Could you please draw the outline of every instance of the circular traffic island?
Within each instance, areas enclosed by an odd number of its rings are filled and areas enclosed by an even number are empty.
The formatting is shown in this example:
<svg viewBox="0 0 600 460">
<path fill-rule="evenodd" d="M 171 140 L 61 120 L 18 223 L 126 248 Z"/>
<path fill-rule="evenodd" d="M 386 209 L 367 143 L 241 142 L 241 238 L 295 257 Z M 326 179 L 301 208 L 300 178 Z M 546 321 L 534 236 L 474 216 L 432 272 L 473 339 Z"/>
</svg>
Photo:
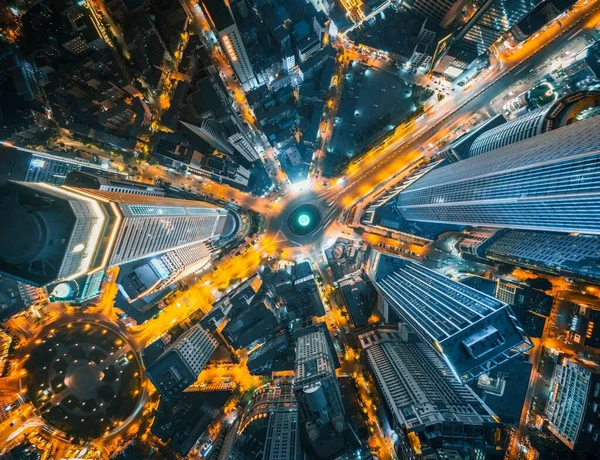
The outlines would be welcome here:
<svg viewBox="0 0 600 460">
<path fill-rule="evenodd" d="M 45 331 L 36 341 L 24 366 L 27 373 L 27 391 L 30 399 L 47 423 L 67 434 L 79 439 L 91 439 L 106 435 L 123 425 L 135 410 L 142 393 L 142 374 L 138 359 L 130 345 L 120 334 L 101 324 L 78 322 L 59 326 Z"/>
<path fill-rule="evenodd" d="M 305 236 L 310 234 L 320 227 L 321 219 L 321 214 L 318 208 L 312 204 L 306 203 L 297 207 L 291 211 L 287 219 L 287 226 L 291 232 L 298 236 Z"/>
</svg>

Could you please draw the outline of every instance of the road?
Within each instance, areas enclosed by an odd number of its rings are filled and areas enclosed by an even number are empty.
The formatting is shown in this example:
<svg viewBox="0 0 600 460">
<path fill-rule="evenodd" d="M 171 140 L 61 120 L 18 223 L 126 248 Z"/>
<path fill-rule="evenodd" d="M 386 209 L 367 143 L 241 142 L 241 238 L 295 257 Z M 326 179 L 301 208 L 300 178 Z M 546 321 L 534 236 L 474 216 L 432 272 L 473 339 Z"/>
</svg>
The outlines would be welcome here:
<svg viewBox="0 0 600 460">
<path fill-rule="evenodd" d="M 549 26 L 542 32 L 518 48 L 499 47 L 494 66 L 484 72 L 463 91 L 457 88 L 439 103 L 427 106 L 423 117 L 399 126 L 391 136 L 348 167 L 343 177 L 329 187 L 313 182 L 310 199 L 327 209 L 327 215 L 318 231 L 318 237 L 306 245 L 285 237 L 280 227 L 286 222 L 280 217 L 308 195 L 286 191 L 278 201 L 274 202 L 207 181 L 185 178 L 151 165 L 140 165 L 140 177 L 148 182 L 157 178 L 184 185 L 199 193 L 229 201 L 258 212 L 268 220 L 268 231 L 259 237 L 255 244 L 237 253 L 224 256 L 185 290 L 176 292 L 169 304 L 157 316 L 142 324 L 128 329 L 127 336 L 137 351 L 198 311 L 207 312 L 217 296 L 233 284 L 254 274 L 267 257 L 290 259 L 299 254 L 308 255 L 322 272 L 322 247 L 325 242 L 349 230 L 339 219 L 352 204 L 371 193 L 374 189 L 421 159 L 425 153 L 422 147 L 436 144 L 450 135 L 475 113 L 487 107 L 493 99 L 522 78 L 520 74 L 543 65 L 547 59 L 569 45 L 572 29 L 584 22 L 584 38 L 600 19 L 595 11 L 600 1 L 579 1 L 571 16 Z M 375 415 L 377 405 L 369 393 L 369 377 L 356 358 L 358 352 L 352 348 L 342 332 L 341 343 L 345 348 L 344 367 L 354 378 L 366 411 L 366 420 L 372 430 L 371 444 L 380 448 L 382 458 L 393 458 Z M 222 51 L 211 34 L 199 10 L 190 0 L 186 0 L 195 13 L 194 27 L 206 40 L 223 77 L 232 93 L 239 113 L 249 126 L 258 132 L 253 115 Z M 256 382 L 241 365 L 239 369 L 208 369 L 201 374 L 200 382 L 228 376 L 241 385 L 253 386 Z M 373 245 L 386 245 L 396 252 L 409 251 L 419 257 L 424 250 L 420 245 L 408 245 L 386 237 L 367 232 L 356 236 Z M 114 319 L 112 301 L 117 288 L 109 283 L 99 304 L 91 313 Z M 327 318 L 329 328 L 344 330 L 347 322 L 341 311 L 342 307 L 331 300 Z M 265 162 L 279 184 L 286 185 L 286 179 L 273 150 L 266 148 Z M 39 422 L 28 416 L 1 436 L 0 444 Z M 535 369 L 539 360 L 541 346 L 531 354 Z M 14 382 L 0 382 L 13 389 Z M 523 434 L 524 418 L 517 434 Z M 536 383 L 533 375 L 530 392 Z M 69 321 L 70 313 L 61 320 Z"/>
<path fill-rule="evenodd" d="M 490 100 L 511 86 L 521 77 L 517 74 L 536 68 L 546 60 L 548 55 L 557 52 L 568 43 L 568 28 L 564 25 L 562 34 L 553 40 L 540 36 L 535 39 L 536 46 L 527 47 L 525 51 L 509 55 L 505 58 L 501 56 L 498 65 L 484 74 L 466 91 L 455 91 L 433 109 L 429 110 L 421 121 L 402 126 L 380 146 L 365 155 L 360 162 L 350 165 L 343 180 L 330 187 L 313 184 L 313 193 L 332 210 L 333 218 L 325 223 L 322 239 L 306 248 L 302 248 L 284 239 L 276 227 L 267 232 L 254 247 L 249 248 L 238 256 L 225 258 L 215 266 L 216 270 L 204 275 L 189 291 L 178 293 L 175 301 L 165 308 L 158 317 L 132 330 L 131 334 L 141 345 L 155 339 L 175 324 L 182 321 L 198 309 L 205 311 L 209 308 L 216 293 L 230 285 L 231 281 L 245 278 L 253 274 L 267 255 L 279 254 L 282 259 L 297 253 L 309 254 L 320 259 L 319 251 L 311 249 L 322 244 L 324 238 L 334 237 L 340 226 L 335 221 L 349 205 L 372 190 L 380 183 L 388 179 L 407 165 L 419 159 L 423 154 L 419 147 L 437 142 L 446 136 L 475 112 L 487 106 Z M 281 198 L 277 205 L 269 208 L 266 215 L 272 218 L 302 198 L 299 194 L 290 194 Z M 254 203 L 246 202 L 252 208 L 256 205 L 259 212 L 265 212 L 268 204 L 264 199 Z M 341 318 L 334 304 L 332 318 Z M 582 13 L 573 24 L 580 23 L 584 18 Z M 379 238 L 366 236 L 374 241 Z M 329 227 L 335 231 L 327 231 Z"/>
<path fill-rule="evenodd" d="M 232 68 L 201 9 L 198 3 L 191 0 L 184 0 L 193 15 L 192 28 L 202 39 L 213 60 L 219 71 L 220 78 L 228 89 L 234 102 L 233 106 L 237 115 L 252 132 L 253 136 L 259 139 L 263 138 L 262 132 L 256 124 L 256 119 L 246 99 L 245 94 Z M 263 140 L 263 146 L 265 153 L 263 160 L 271 178 L 275 184 L 286 184 L 287 178 L 272 148 L 269 147 L 267 141 Z"/>
<path fill-rule="evenodd" d="M 520 72 L 525 72 L 543 65 L 548 57 L 559 52 L 563 47 L 568 46 L 571 39 L 568 32 L 585 21 L 586 33 L 590 33 L 595 20 L 587 17 L 592 13 L 597 17 L 598 2 L 584 1 L 576 3 L 577 13 L 562 21 L 563 26 L 548 27 L 546 31 L 528 42 L 520 49 L 503 51 L 499 56 L 498 65 L 494 68 L 484 71 L 466 91 L 456 91 L 429 110 L 421 121 L 400 126 L 392 136 L 368 153 L 358 162 L 350 165 L 345 176 L 346 182 L 342 191 L 329 191 L 324 195 L 335 200 L 336 204 L 345 207 L 370 191 L 387 178 L 391 177 L 405 165 L 413 161 L 423 154 L 420 147 L 435 143 L 450 132 L 449 128 L 467 114 L 473 113 L 487 107 L 490 101 L 518 81 Z"/>
</svg>

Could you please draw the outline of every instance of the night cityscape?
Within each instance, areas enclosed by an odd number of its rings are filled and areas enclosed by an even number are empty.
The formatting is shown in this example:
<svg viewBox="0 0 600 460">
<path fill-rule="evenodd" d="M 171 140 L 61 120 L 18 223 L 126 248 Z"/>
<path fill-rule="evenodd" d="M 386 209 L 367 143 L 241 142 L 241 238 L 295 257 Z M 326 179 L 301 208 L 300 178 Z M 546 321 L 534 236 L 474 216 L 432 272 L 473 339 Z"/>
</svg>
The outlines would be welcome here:
<svg viewBox="0 0 600 460">
<path fill-rule="evenodd" d="M 0 0 L 0 460 L 114 459 L 119 460 L 595 460 L 600 460 L 600 0 Z"/>
</svg>

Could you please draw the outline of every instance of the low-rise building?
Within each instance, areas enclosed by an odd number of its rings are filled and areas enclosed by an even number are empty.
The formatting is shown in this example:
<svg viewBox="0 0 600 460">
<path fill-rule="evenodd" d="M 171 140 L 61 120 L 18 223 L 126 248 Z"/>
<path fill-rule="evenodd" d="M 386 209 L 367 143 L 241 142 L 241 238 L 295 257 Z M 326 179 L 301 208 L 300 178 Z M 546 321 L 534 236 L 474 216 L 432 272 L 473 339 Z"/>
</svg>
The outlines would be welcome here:
<svg viewBox="0 0 600 460">
<path fill-rule="evenodd" d="M 196 324 L 178 337 L 173 344 L 169 346 L 147 370 L 147 375 L 158 391 L 166 399 L 174 399 L 195 381 L 217 347 L 218 343 L 211 333 L 203 329 L 200 325 Z"/>
</svg>

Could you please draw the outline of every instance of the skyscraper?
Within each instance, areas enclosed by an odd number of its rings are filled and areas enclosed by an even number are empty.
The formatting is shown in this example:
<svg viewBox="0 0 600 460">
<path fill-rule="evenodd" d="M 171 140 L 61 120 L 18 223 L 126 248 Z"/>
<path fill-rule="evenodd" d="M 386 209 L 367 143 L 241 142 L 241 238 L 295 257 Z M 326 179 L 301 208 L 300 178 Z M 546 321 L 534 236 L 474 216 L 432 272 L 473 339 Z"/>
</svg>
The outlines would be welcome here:
<svg viewBox="0 0 600 460">
<path fill-rule="evenodd" d="M 360 342 L 380 392 L 392 416 L 394 430 L 400 437 L 399 445 L 405 458 L 446 458 L 434 456 L 445 448 L 458 451 L 462 458 L 470 458 L 476 450 L 494 454 L 503 448 L 502 425 L 494 414 L 469 387 L 456 380 L 449 368 L 432 348 L 418 339 L 403 323 L 399 328 L 390 326 L 378 328 L 358 335 Z"/>
<path fill-rule="evenodd" d="M 439 152 L 439 156 L 445 159 L 448 164 L 468 158 L 469 151 L 473 143 L 484 133 L 506 122 L 506 120 L 502 114 L 498 114 L 493 117 L 480 123 L 469 132 L 461 136 Z"/>
<path fill-rule="evenodd" d="M 218 36 L 222 46 L 229 59 L 234 70 L 244 90 L 248 91 L 253 89 L 258 85 L 241 35 L 230 9 L 226 4 L 224 0 L 201 0 L 200 4 L 208 21 Z"/>
<path fill-rule="evenodd" d="M 464 230 L 454 247 L 467 257 L 472 256 L 514 265 L 525 268 L 597 282 L 600 281 L 600 237 L 595 235 L 580 235 L 546 232 L 538 232 L 515 230 L 504 230 L 480 228 Z"/>
<path fill-rule="evenodd" d="M 465 47 L 473 49 L 478 54 L 483 54 L 499 39 L 534 8 L 537 2 L 536 0 L 480 0 L 473 15 L 461 30 L 456 34 L 456 42 Z"/>
<path fill-rule="evenodd" d="M 33 285 L 46 285 L 56 281 L 70 279 L 108 267 L 144 258 L 218 238 L 229 229 L 229 214 L 226 210 L 204 202 L 71 187 L 57 187 L 41 183 L 32 184 L 12 181 L 0 186 L 0 218 L 13 224 L 0 227 L 0 272 Z"/>
<path fill-rule="evenodd" d="M 233 147 L 229 143 L 222 133 L 220 131 L 216 122 L 212 119 L 206 119 L 198 126 L 181 121 L 180 123 L 183 125 L 193 133 L 201 138 L 216 149 L 224 153 L 231 155 L 234 153 Z"/>
<path fill-rule="evenodd" d="M 300 421 L 300 432 L 306 451 L 314 458 L 334 458 L 348 451 L 350 447 L 346 440 L 347 423 L 340 389 L 335 370 L 339 365 L 325 324 L 309 321 L 295 329 L 296 349 L 295 376 L 294 392 L 297 398 Z"/>
<path fill-rule="evenodd" d="M 593 91 L 578 91 L 563 97 L 551 103 L 483 133 L 475 139 L 469 149 L 468 157 L 473 157 L 538 135 L 579 121 L 580 115 L 588 109 L 598 106 L 600 102 L 600 93 Z"/>
<path fill-rule="evenodd" d="M 260 157 L 258 153 L 251 143 L 248 137 L 243 132 L 243 128 L 239 126 L 239 122 L 235 121 L 233 116 L 229 119 L 220 124 L 224 129 L 227 140 L 236 151 L 245 159 L 250 162 L 258 161 Z"/>
<path fill-rule="evenodd" d="M 562 357 L 560 361 L 556 366 L 550 384 L 550 393 L 546 409 L 546 417 L 550 423 L 548 429 L 571 449 L 579 453 L 598 453 L 600 449 L 600 367 L 586 364 L 572 358 Z"/>
<path fill-rule="evenodd" d="M 411 10 L 439 25 L 446 27 L 452 23 L 464 2 L 461 0 L 409 0 L 403 4 Z"/>
<path fill-rule="evenodd" d="M 194 383 L 211 356 L 218 346 L 218 342 L 211 333 L 203 329 L 200 325 L 196 324 L 179 336 L 171 346 L 161 354 L 159 358 L 151 364 L 147 371 L 148 377 L 162 396 L 168 399 L 172 398 Z"/>
<path fill-rule="evenodd" d="M 168 195 L 163 188 L 156 186 L 130 181 L 113 174 L 97 173 L 90 173 L 82 171 L 70 171 L 64 181 L 63 185 L 78 188 L 117 192 L 151 196 L 164 197 Z"/>
<path fill-rule="evenodd" d="M 77 158 L 48 153 L 15 146 L 0 141 L 0 184 L 9 180 L 31 182 L 43 182 L 56 185 L 62 185 L 69 171 L 83 171 L 93 173 L 108 171 L 100 165 Z M 120 173 L 110 170 L 115 175 Z"/>
<path fill-rule="evenodd" d="M 532 346 L 508 305 L 467 286 L 447 278 L 416 262 L 375 252 L 368 262 L 368 274 L 382 298 L 384 317 L 388 320 L 395 315 L 412 327 L 422 339 L 438 352 L 458 379 L 464 382 L 469 381 L 511 358 L 526 351 Z"/>
<path fill-rule="evenodd" d="M 148 263 L 138 267 L 122 279 L 119 284 L 120 291 L 129 302 L 133 302 L 140 298 L 162 290 L 182 279 L 207 267 L 211 260 L 211 250 L 205 242 L 199 242 L 191 245 L 169 251 L 151 259 Z"/>
<path fill-rule="evenodd" d="M 254 391 L 250 401 L 239 424 L 232 427 L 236 431 L 228 452 L 221 452 L 221 457 L 230 460 L 245 460 L 249 458 L 259 458 L 265 460 L 296 460 L 300 458 L 300 450 L 298 432 L 298 409 L 291 382 L 286 380 L 276 380 Z"/>
<path fill-rule="evenodd" d="M 600 181 L 600 117 L 593 117 L 588 119 L 535 136 L 432 171 L 414 182 L 398 195 L 397 208 L 405 219 L 424 222 L 453 223 L 468 225 L 600 234 L 600 192 L 598 188 Z"/>
</svg>

